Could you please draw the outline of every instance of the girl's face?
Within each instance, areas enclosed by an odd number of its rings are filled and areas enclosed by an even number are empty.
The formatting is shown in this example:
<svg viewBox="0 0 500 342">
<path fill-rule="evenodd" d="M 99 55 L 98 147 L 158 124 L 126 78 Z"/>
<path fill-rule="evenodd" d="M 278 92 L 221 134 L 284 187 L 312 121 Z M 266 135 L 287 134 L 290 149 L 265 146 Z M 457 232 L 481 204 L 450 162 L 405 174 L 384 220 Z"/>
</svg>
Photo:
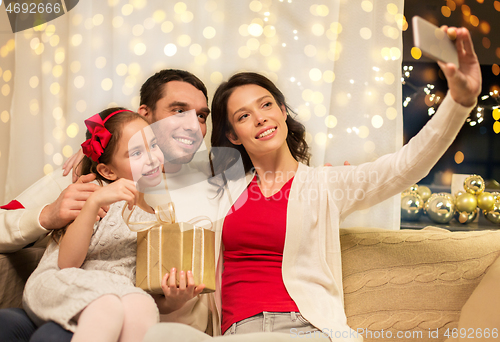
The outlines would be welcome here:
<svg viewBox="0 0 500 342">
<path fill-rule="evenodd" d="M 148 124 L 143 119 L 137 119 L 125 124 L 122 129 L 122 134 L 117 144 L 117 148 L 112 159 L 110 166 L 118 178 L 125 178 L 137 182 L 137 189 L 140 191 L 146 188 L 154 187 L 159 184 L 162 178 L 162 173 L 163 155 L 157 143 L 155 135 Z"/>
<path fill-rule="evenodd" d="M 237 87 L 230 96 L 227 103 L 228 115 L 228 119 L 234 130 L 234 134 L 228 132 L 227 136 L 232 143 L 238 145 L 242 144 L 249 155 L 251 156 L 263 155 L 277 150 L 285 144 L 288 131 L 286 123 L 286 111 L 284 106 L 279 106 L 270 92 L 264 88 L 252 84 Z"/>
</svg>

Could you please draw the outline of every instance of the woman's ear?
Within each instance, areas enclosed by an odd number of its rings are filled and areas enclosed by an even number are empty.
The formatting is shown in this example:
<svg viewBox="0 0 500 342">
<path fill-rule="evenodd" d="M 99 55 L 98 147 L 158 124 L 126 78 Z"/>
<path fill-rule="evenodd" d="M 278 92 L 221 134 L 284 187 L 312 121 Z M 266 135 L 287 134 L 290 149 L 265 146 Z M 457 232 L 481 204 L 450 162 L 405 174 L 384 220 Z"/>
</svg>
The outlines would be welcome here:
<svg viewBox="0 0 500 342">
<path fill-rule="evenodd" d="M 235 145 L 241 145 L 241 143 L 234 132 L 231 131 L 226 133 L 226 137 L 230 140 L 229 141 Z"/>
<path fill-rule="evenodd" d="M 96 167 L 97 172 L 103 177 L 106 179 L 113 181 L 117 179 L 117 175 L 116 174 L 108 165 L 101 163 L 99 163 Z"/>
<path fill-rule="evenodd" d="M 288 115 L 287 110 L 285 106 L 286 105 L 281 105 L 281 109 L 283 114 L 285 118 L 286 121 L 287 113 Z"/>
</svg>

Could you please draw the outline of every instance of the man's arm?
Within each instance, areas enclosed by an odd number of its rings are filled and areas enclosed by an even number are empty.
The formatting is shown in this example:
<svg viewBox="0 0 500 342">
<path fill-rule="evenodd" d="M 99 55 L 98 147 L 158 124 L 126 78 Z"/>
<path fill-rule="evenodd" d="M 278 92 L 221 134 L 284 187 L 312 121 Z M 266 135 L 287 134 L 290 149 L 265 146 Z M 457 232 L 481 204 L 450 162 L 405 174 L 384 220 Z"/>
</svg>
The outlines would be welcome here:
<svg viewBox="0 0 500 342">
<path fill-rule="evenodd" d="M 99 187 L 95 184 L 86 184 L 93 180 L 95 176 L 91 174 L 71 185 L 71 178 L 62 176 L 62 171 L 60 170 L 42 178 L 26 190 L 8 205 L 0 209 L 0 253 L 13 252 L 22 248 L 48 233 L 50 229 L 56 229 L 64 227 L 77 216 L 85 201 L 92 192 Z M 101 210 L 99 215 L 104 216 L 105 212 Z"/>
</svg>

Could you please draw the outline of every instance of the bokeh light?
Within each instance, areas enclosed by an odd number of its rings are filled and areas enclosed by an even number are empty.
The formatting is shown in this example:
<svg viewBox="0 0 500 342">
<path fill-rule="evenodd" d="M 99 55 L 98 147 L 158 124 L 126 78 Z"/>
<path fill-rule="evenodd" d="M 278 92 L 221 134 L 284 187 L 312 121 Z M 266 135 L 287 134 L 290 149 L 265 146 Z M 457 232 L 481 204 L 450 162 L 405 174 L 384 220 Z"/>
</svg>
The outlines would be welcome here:
<svg viewBox="0 0 500 342">
<path fill-rule="evenodd" d="M 396 108 L 392 107 L 388 107 L 386 111 L 386 116 L 389 120 L 393 120 L 397 118 L 397 113 L 398 115 Z"/>
<path fill-rule="evenodd" d="M 53 172 L 53 170 L 54 170 L 52 165 L 50 164 L 46 164 L 43 169 L 45 175 L 47 175 Z"/>
<path fill-rule="evenodd" d="M 325 119 L 325 123 L 326 127 L 331 128 L 333 128 L 337 126 L 338 121 L 336 117 L 332 115 L 328 115 Z"/>
<path fill-rule="evenodd" d="M 177 48 L 175 44 L 170 43 L 166 45 L 164 49 L 164 52 L 166 56 L 174 56 L 176 54 L 177 50 Z"/>
<path fill-rule="evenodd" d="M 207 39 L 211 39 L 215 37 L 216 33 L 216 31 L 214 27 L 208 26 L 203 31 L 203 36 Z"/>
<path fill-rule="evenodd" d="M 49 155 L 53 155 L 54 151 L 54 149 L 53 145 L 49 142 L 44 145 L 44 150 L 45 154 Z"/>
<path fill-rule="evenodd" d="M 324 146 L 326 144 L 327 140 L 327 135 L 325 133 L 321 132 L 320 132 L 316 134 L 314 138 L 315 143 L 320 146 Z"/>
<path fill-rule="evenodd" d="M 395 103 L 396 99 L 395 95 L 391 93 L 386 93 L 384 96 L 384 102 L 387 106 L 391 106 Z"/>
<path fill-rule="evenodd" d="M 461 164 L 464 160 L 464 156 L 463 152 L 459 151 L 458 150 L 455 154 L 454 159 L 457 164 Z"/>
<path fill-rule="evenodd" d="M 32 76 L 30 79 L 29 83 L 31 88 L 34 88 L 38 87 L 39 84 L 39 80 L 37 76 Z"/>
<path fill-rule="evenodd" d="M 66 132 L 67 136 L 71 138 L 75 138 L 77 135 L 79 131 L 79 127 L 77 123 L 72 123 L 67 127 Z"/>
<path fill-rule="evenodd" d="M 449 17 L 451 16 L 451 12 L 452 12 L 450 8 L 451 7 L 446 6 L 442 6 L 441 8 L 441 12 L 444 17 Z"/>
<path fill-rule="evenodd" d="M 358 132 L 357 133 L 359 138 L 364 139 L 368 137 L 370 132 L 368 127 L 364 126 L 362 126 L 358 128 Z"/>
<path fill-rule="evenodd" d="M 8 111 L 4 110 L 5 111 L 2 111 L 0 115 L 0 119 L 3 123 L 7 123 L 10 119 L 10 115 Z"/>
<path fill-rule="evenodd" d="M 371 38 L 372 34 L 371 30 L 369 28 L 365 27 L 364 27 L 360 29 L 360 35 L 363 39 L 368 40 Z"/>
<path fill-rule="evenodd" d="M 162 32 L 167 33 L 171 32 L 172 31 L 174 27 L 173 23 L 169 21 L 166 21 L 162 23 L 161 28 Z"/>
<path fill-rule="evenodd" d="M 372 118 L 371 122 L 373 127 L 375 128 L 379 128 L 383 126 L 383 119 L 382 117 L 378 115 L 374 115 Z"/>
<path fill-rule="evenodd" d="M 72 156 L 73 154 L 73 150 L 71 146 L 67 145 L 65 146 L 64 146 L 62 151 L 64 156 L 64 157 L 68 158 Z"/>
<path fill-rule="evenodd" d="M 422 53 L 420 49 L 416 47 L 413 47 L 411 50 L 411 54 L 414 59 L 418 60 L 422 57 Z"/>
<path fill-rule="evenodd" d="M 315 81 L 319 81 L 322 77 L 322 73 L 319 69 L 315 68 L 314 68 L 309 71 L 309 76 L 311 80 Z"/>
<path fill-rule="evenodd" d="M 372 141 L 368 141 L 364 143 L 363 148 L 363 149 L 365 153 L 371 153 L 375 151 L 376 146 Z"/>
<path fill-rule="evenodd" d="M 363 11 L 368 12 L 372 12 L 373 8 L 373 4 L 372 1 L 367 0 L 363 0 L 361 3 L 361 8 L 362 6 Z"/>
</svg>

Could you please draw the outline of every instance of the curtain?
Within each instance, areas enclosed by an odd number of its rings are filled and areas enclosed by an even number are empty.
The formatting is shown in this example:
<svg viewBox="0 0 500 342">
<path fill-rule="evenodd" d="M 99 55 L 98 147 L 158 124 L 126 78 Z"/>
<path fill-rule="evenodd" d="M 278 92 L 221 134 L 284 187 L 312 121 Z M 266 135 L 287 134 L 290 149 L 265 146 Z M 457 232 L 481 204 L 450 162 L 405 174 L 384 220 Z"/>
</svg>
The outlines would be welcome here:
<svg viewBox="0 0 500 342">
<path fill-rule="evenodd" d="M 180 68 L 192 72 L 205 82 L 211 98 L 218 84 L 236 72 L 244 70 L 263 73 L 277 84 L 307 130 L 307 140 L 311 147 L 313 167 L 329 163 L 340 166 L 346 160 L 355 165 L 397 150 L 402 144 L 402 106 L 401 81 L 403 0 L 319 0 L 315 1 L 291 0 L 232 1 L 228 0 L 181 0 L 177 1 L 145 0 L 84 0 L 66 14 L 41 26 L 12 34 L 5 13 L 0 12 L 0 197 L 5 204 L 45 174 L 58 171 L 64 160 L 78 150 L 86 132 L 83 120 L 109 106 L 119 105 L 136 110 L 139 105 L 139 88 L 148 77 L 163 68 Z M 370 226 L 398 229 L 400 196 L 396 196 L 375 207 L 352 215 L 344 222 L 344 226 Z"/>
</svg>

